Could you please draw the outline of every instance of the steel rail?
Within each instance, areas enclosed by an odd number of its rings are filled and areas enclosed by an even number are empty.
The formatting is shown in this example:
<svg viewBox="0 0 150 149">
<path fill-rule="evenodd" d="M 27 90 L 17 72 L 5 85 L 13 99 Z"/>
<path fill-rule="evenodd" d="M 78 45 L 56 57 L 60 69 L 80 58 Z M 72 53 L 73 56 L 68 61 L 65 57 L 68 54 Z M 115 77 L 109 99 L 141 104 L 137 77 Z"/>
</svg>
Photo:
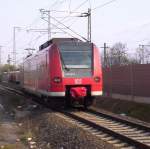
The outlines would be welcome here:
<svg viewBox="0 0 150 149">
<path fill-rule="evenodd" d="M 132 138 L 126 136 L 122 134 L 117 132 L 110 129 L 97 124 L 91 121 L 76 115 L 66 111 L 65 112 L 63 111 L 60 112 L 67 116 L 73 119 L 83 123 L 84 124 L 85 124 L 99 131 L 101 131 L 122 141 L 125 143 L 127 143 L 132 146 L 136 147 L 140 149 L 150 149 L 150 146 L 141 142 L 138 141 Z"/>
<path fill-rule="evenodd" d="M 92 109 L 88 109 L 87 112 L 94 114 L 97 116 L 100 116 L 111 120 L 125 124 L 127 124 L 129 126 L 135 127 L 141 130 L 147 131 L 150 132 L 150 127 L 145 125 L 140 124 L 126 119 L 124 119 L 120 117 L 118 117 L 114 115 L 108 114 L 104 112 L 100 111 L 96 111 Z"/>
</svg>

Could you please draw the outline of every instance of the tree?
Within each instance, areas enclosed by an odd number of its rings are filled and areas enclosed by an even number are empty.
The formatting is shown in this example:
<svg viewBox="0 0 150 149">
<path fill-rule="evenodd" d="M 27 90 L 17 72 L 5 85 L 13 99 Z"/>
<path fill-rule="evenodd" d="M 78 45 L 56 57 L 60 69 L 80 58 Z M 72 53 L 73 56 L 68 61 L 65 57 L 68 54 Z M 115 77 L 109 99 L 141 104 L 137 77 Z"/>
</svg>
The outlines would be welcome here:
<svg viewBox="0 0 150 149">
<path fill-rule="evenodd" d="M 16 67 L 13 65 L 7 64 L 5 64 L 1 66 L 0 69 L 1 72 L 5 72 L 12 71 L 16 70 Z"/>
<path fill-rule="evenodd" d="M 125 65 L 129 64 L 129 60 L 126 49 L 126 45 L 120 42 L 119 42 L 115 44 L 114 44 L 112 48 L 110 48 L 110 49 L 107 53 L 107 58 L 109 62 L 110 65 Z"/>
<path fill-rule="evenodd" d="M 142 48 L 137 48 L 136 51 L 136 58 L 139 64 L 140 63 L 141 64 L 150 63 L 150 50 L 143 46 Z"/>
</svg>

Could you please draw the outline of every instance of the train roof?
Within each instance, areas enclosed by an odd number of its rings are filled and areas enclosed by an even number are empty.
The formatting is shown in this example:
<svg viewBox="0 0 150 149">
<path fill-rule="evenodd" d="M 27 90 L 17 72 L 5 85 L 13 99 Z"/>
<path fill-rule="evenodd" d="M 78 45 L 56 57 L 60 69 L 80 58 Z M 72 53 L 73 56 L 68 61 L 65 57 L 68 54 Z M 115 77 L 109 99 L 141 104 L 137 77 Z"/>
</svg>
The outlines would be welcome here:
<svg viewBox="0 0 150 149">
<path fill-rule="evenodd" d="M 70 42 L 75 43 L 88 43 L 86 42 L 85 42 L 77 38 L 52 38 L 52 39 L 46 42 L 40 46 L 39 47 L 39 51 L 42 51 L 43 50 L 52 44 L 53 44 L 56 43 L 54 44 L 63 43 L 72 43 Z M 27 57 L 23 60 L 31 59 L 33 57 L 37 56 L 38 52 L 37 53 L 32 55 L 33 54 L 27 55 Z"/>
<path fill-rule="evenodd" d="M 45 49 L 46 48 L 50 45 L 54 43 L 59 44 L 57 43 L 68 42 L 83 42 L 83 41 L 77 38 L 52 38 L 52 39 L 46 42 L 39 47 L 39 50 Z"/>
</svg>

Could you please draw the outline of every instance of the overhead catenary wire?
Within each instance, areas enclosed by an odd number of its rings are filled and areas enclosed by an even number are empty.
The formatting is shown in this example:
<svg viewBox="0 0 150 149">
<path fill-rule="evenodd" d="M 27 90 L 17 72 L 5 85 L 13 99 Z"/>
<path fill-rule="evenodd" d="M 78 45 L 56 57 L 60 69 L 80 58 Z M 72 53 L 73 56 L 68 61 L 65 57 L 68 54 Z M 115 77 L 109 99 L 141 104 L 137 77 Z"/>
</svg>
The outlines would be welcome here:
<svg viewBox="0 0 150 149">
<path fill-rule="evenodd" d="M 61 21 L 62 21 L 69 17 L 71 17 L 69 16 L 73 13 L 78 13 L 74 11 L 78 10 L 80 7 L 81 7 L 90 0 L 86 0 L 84 1 L 79 5 L 72 11 L 71 10 L 70 14 L 64 17 L 59 21 L 56 19 L 55 20 L 58 24 L 56 26 L 59 24 L 63 25 L 64 26 L 68 29 L 72 31 L 74 34 L 78 35 L 78 36 L 86 41 L 89 41 L 87 39 L 76 32 L 69 28 L 71 27 L 73 23 L 69 26 L 69 27 L 60 22 Z M 63 12 L 60 10 L 61 11 L 54 10 L 50 10 L 50 11 Z M 67 21 L 69 21 L 71 19 L 69 18 Z M 50 16 L 51 18 L 53 17 L 51 16 Z M 65 12 L 66 12 L 66 11 L 65 10 Z M 81 12 L 80 11 L 80 13 L 81 13 Z M 54 17 L 53 18 L 54 20 Z M 66 21 L 65 21 L 65 22 L 66 22 Z"/>
<path fill-rule="evenodd" d="M 44 33 L 40 35 L 39 35 L 34 39 L 30 41 L 27 45 L 31 45 L 34 41 L 38 42 L 36 41 L 42 37 Z M 45 32 L 45 34 L 46 34 L 46 33 Z"/>
<path fill-rule="evenodd" d="M 77 10 L 82 7 L 82 6 L 88 2 L 91 8 L 91 1 L 89 0 L 85 0 L 79 4 L 72 12 L 71 9 L 72 8 L 69 8 L 69 11 L 65 11 L 64 9 L 64 13 L 65 12 L 71 13 L 70 14 L 62 18 L 63 19 L 59 20 L 64 22 L 61 24 L 62 23 L 58 23 L 62 25 L 63 24 L 63 26 L 65 26 L 65 28 L 69 30 L 73 33 L 77 35 L 83 39 L 87 41 L 88 40 L 76 32 L 74 31 L 70 28 L 74 23 L 75 21 L 76 23 L 77 19 L 74 19 L 75 20 L 72 24 L 68 26 L 64 25 L 63 23 L 73 18 L 69 18 L 70 17 L 72 13 L 82 13 L 77 11 Z M 110 1 L 105 3 L 95 7 L 95 8 L 92 9 L 92 11 L 97 10 L 95 9 L 101 8 L 115 1 L 118 1 L 116 0 L 112 0 Z M 57 0 L 53 2 L 51 6 L 52 8 L 58 4 L 58 3 L 62 4 L 65 0 L 61 0 L 61 1 L 59 0 Z M 30 27 L 37 22 L 37 17 L 36 20 L 32 21 L 34 22 L 27 26 L 28 29 Z M 69 5 L 71 5 L 71 2 L 73 1 L 69 0 L 69 4 L 70 3 Z M 58 12 L 60 11 L 58 10 L 51 10 L 53 11 Z M 60 10 L 61 13 L 63 11 L 61 10 Z M 66 20 L 65 19 L 67 18 L 69 19 Z M 58 21 L 57 19 L 57 21 L 55 20 L 57 23 Z M 58 28 L 57 24 L 55 27 L 57 26 L 57 28 Z M 71 7 L 72 6 L 68 6 L 70 7 Z M 66 21 L 64 21 L 62 20 L 64 20 Z M 9 42 L 8 44 L 10 44 Z"/>
<path fill-rule="evenodd" d="M 50 24 L 56 27 L 56 28 L 60 30 L 74 38 L 76 38 L 74 36 L 61 28 L 56 25 L 52 23 Z"/>
<path fill-rule="evenodd" d="M 44 36 L 44 34 L 43 36 L 44 32 L 43 34 L 36 37 L 36 38 L 31 40 L 27 43 L 19 47 L 19 49 L 25 49 L 23 48 L 28 46 L 26 45 L 31 45 L 32 43 L 32 42 L 36 41 L 40 38 Z M 46 36 L 46 33 L 45 34 Z"/>
<path fill-rule="evenodd" d="M 38 15 L 31 23 L 24 28 L 24 30 L 26 30 L 30 28 L 36 23 L 40 20 Z M 9 47 L 7 46 L 13 43 L 13 40 L 11 39 L 8 41 L 7 41 L 4 47 Z M 55 0 L 55 2 L 51 4 L 50 8 L 51 7 L 55 7 L 54 6 L 59 3 L 60 0 L 58 1 L 59 0 Z M 25 34 L 21 35 L 24 36 L 24 35 Z M 62 0 L 60 1 L 62 2 Z M 63 0 L 64 1 L 66 0 Z"/>
<path fill-rule="evenodd" d="M 69 28 L 75 24 L 78 20 L 78 19 L 74 20 L 69 24 L 71 25 L 68 25 Z"/>
<path fill-rule="evenodd" d="M 74 12 L 77 10 L 81 7 L 86 3 L 89 2 L 89 5 L 91 3 L 90 0 L 86 0 L 84 1 L 79 5 L 72 11 L 70 11 L 70 15 L 72 13 L 81 13 L 79 12 Z M 97 9 L 98 8 L 104 7 L 104 6 L 109 4 L 117 0 L 112 0 L 110 1 L 105 3 L 92 9 L 93 10 Z M 26 27 L 26 28 L 30 28 L 31 26 L 37 22 L 38 18 L 36 18 L 31 24 Z M 57 0 L 53 3 L 52 3 L 50 7 L 54 7 L 56 4 L 60 3 L 60 1 Z M 68 12 L 66 11 L 56 10 L 52 10 L 52 11 L 59 12 Z M 62 17 L 64 18 L 60 20 L 62 21 L 66 18 L 71 16 L 69 15 L 64 17 Z M 61 0 L 61 4 L 65 1 L 66 0 L 63 0 L 62 2 Z M 9 43 L 13 41 L 12 40 L 8 43 L 9 44 L 11 44 Z M 70 1 L 69 3 L 71 3 L 71 0 Z"/>
<path fill-rule="evenodd" d="M 21 30 L 26 30 L 32 26 L 33 26 L 33 24 L 37 23 L 38 20 L 39 22 L 39 17 L 37 17 L 32 21 L 33 22 L 25 27 L 20 27 Z M 7 42 L 6 43 L 4 47 L 8 47 L 8 45 L 13 44 L 13 40 L 11 39 Z M 23 34 L 22 36 L 23 38 L 25 34 Z M 17 35 L 16 39 L 17 41 L 18 37 Z M 20 38 L 19 37 L 19 39 L 20 39 Z"/>
<path fill-rule="evenodd" d="M 55 13 L 59 12 L 58 13 L 64 12 L 65 13 L 71 13 L 69 14 L 76 13 L 82 13 L 78 11 L 74 11 L 62 10 L 51 9 L 50 11 L 53 12 L 57 12 Z M 66 17 L 66 16 L 65 15 L 65 17 Z"/>
<path fill-rule="evenodd" d="M 49 10 L 50 9 L 54 7 L 58 4 L 62 4 L 67 0 L 55 0 L 54 3 L 53 3 L 49 6 L 50 5 L 46 6 L 46 8 L 47 6 Z M 44 8 L 45 8 L 45 7 L 44 7 Z"/>
<path fill-rule="evenodd" d="M 30 26 L 33 26 L 36 22 L 37 24 L 37 22 L 39 19 L 39 17 L 37 18 L 30 24 L 26 27 L 23 29 L 28 29 L 32 27 Z M 13 43 L 13 40 L 12 39 L 6 43 L 5 46 L 7 49 L 9 45 Z M 55 0 L 54 4 L 53 2 L 51 6 L 52 7 L 54 7 L 58 2 L 58 0 Z M 62 1 L 59 0 L 62 5 L 62 2 L 64 1 L 66 0 L 61 0 Z M 18 39 L 18 35 L 17 37 L 16 41 Z M 21 35 L 24 36 L 24 35 L 25 34 Z M 11 48 L 12 47 L 8 48 L 11 49 Z"/>
<path fill-rule="evenodd" d="M 61 4 L 64 3 L 65 0 L 55 0 L 54 3 L 51 4 L 50 7 L 53 7 L 59 3 Z M 63 11 L 55 10 L 51 10 L 57 12 L 61 12 Z M 40 39 L 39 38 L 43 36 L 44 35 L 40 35 L 36 38 Z M 29 42 L 32 43 L 32 41 Z M 58 27 L 57 26 L 57 28 L 58 28 Z"/>
<path fill-rule="evenodd" d="M 67 18 L 70 17 L 71 13 L 68 16 L 66 16 L 60 20 L 60 21 L 55 18 L 51 16 L 50 16 L 52 19 L 55 20 L 57 23 L 62 25 L 65 26 L 69 30 L 78 36 L 86 41 L 88 41 L 87 39 L 79 34 L 70 28 L 72 26 L 72 24 L 69 27 L 63 24 L 61 21 L 65 20 Z M 72 12 L 74 12 L 79 9 L 80 7 L 82 7 L 84 4 L 87 3 L 89 0 L 86 0 L 81 3 L 80 5 L 77 6 Z M 71 20 L 69 19 L 69 20 Z M 68 21 L 68 20 L 67 20 Z M 65 21 L 66 22 L 66 21 Z M 57 26 L 57 25 L 56 26 Z"/>
<path fill-rule="evenodd" d="M 62 21 L 69 17 L 71 16 L 69 15 L 73 14 L 70 12 L 75 12 L 85 4 L 89 1 L 87 0 L 84 1 L 74 9 L 72 10 L 74 11 L 69 12 L 71 13 L 60 20 L 61 21 Z M 71 20 L 70 19 L 70 17 L 69 19 L 64 22 Z"/>
<path fill-rule="evenodd" d="M 91 11 L 93 11 L 97 9 L 105 7 L 105 6 L 110 4 L 118 0 L 112 0 L 105 3 L 101 4 L 100 5 L 95 7 L 96 8 L 91 9 Z"/>
<path fill-rule="evenodd" d="M 58 0 L 54 0 L 56 1 L 49 7 L 54 7 L 58 2 Z M 59 1 L 60 1 L 61 0 L 59 0 Z"/>
<path fill-rule="evenodd" d="M 69 33 L 65 31 L 63 31 L 65 30 L 59 27 L 53 23 L 51 21 L 51 25 L 62 31 L 67 34 L 74 38 L 74 36 Z M 48 20 L 43 19 L 46 21 Z M 65 26 L 65 28 L 66 28 L 66 27 Z"/>
<path fill-rule="evenodd" d="M 63 24 L 62 22 L 51 16 L 50 17 L 58 23 L 62 25 L 75 34 L 86 41 L 89 41 L 87 39 L 76 32 L 69 27 Z"/>
<path fill-rule="evenodd" d="M 74 11 L 78 10 L 80 8 L 86 3 L 90 0 L 85 0 L 86 1 L 82 1 L 84 2 L 79 5 L 79 6 L 74 9 Z"/>
<path fill-rule="evenodd" d="M 76 10 L 77 10 L 81 7 L 87 2 L 89 1 L 87 0 L 84 1 L 72 11 L 71 10 L 70 14 L 73 13 L 79 13 L 81 12 L 76 12 Z M 83 39 L 87 41 L 87 39 L 86 39 L 71 29 L 72 32 L 77 35 Z M 53 7 L 58 3 L 58 1 L 59 0 L 57 0 L 50 6 Z M 71 30 L 69 29 L 75 21 L 70 25 L 69 26 L 69 27 L 65 25 L 62 23 L 62 25 L 64 25 L 67 29 Z M 56 10 L 52 10 L 50 11 L 61 12 L 68 12 L 66 11 Z M 70 15 L 66 16 L 62 19 L 61 20 L 61 21 L 68 17 L 70 17 Z M 66 33 L 67 33 L 67 32 L 60 28 L 59 27 L 60 30 Z M 61 0 L 61 4 L 65 1 L 66 0 L 63 0 L 62 2 Z M 59 28 L 57 27 L 59 26 L 55 25 L 56 28 Z M 71 4 L 71 0 L 70 0 L 70 4 Z M 58 20 L 56 21 L 55 19 L 56 23 Z M 70 33 L 69 35 L 71 35 Z M 60 3 L 60 0 L 59 2 Z M 53 25 L 54 27 L 54 24 Z"/>
<path fill-rule="evenodd" d="M 112 0 L 110 1 L 109 1 L 100 5 L 95 7 L 96 8 L 91 9 L 91 11 L 93 11 L 99 8 L 103 8 L 103 7 L 112 3 L 118 0 Z M 86 0 L 82 2 L 79 6 L 75 8 L 72 12 L 75 12 L 77 10 L 87 2 L 89 2 L 91 8 L 91 1 L 90 0 Z M 67 16 L 66 16 L 59 21 L 62 21 L 66 19 L 66 18 L 70 17 L 71 14 L 71 13 Z M 71 20 L 70 19 L 70 18 L 69 19 L 64 22 Z"/>
</svg>

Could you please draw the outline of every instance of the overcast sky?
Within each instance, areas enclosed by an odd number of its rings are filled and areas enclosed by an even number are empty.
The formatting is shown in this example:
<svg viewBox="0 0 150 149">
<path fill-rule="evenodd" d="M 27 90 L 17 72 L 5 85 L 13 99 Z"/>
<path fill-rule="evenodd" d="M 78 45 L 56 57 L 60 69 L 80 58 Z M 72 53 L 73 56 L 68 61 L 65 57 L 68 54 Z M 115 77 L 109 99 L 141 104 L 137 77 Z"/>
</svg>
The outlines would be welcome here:
<svg viewBox="0 0 150 149">
<path fill-rule="evenodd" d="M 26 48 L 38 48 L 38 46 L 47 40 L 47 34 L 44 34 L 32 32 L 26 32 L 27 29 L 31 29 L 40 28 L 47 29 L 47 24 L 44 20 L 40 19 L 40 14 L 39 9 L 42 8 L 49 10 L 63 10 L 72 11 L 79 7 L 83 2 L 85 2 L 80 8 L 75 11 L 82 12 L 86 12 L 89 7 L 94 8 L 111 0 L 47 0 L 0 0 L 0 45 L 3 45 L 2 52 L 2 59 L 4 64 L 7 59 L 8 54 L 12 55 L 13 31 L 14 26 L 22 27 L 22 29 L 16 31 L 16 40 L 17 58 L 18 62 L 26 54 L 24 50 Z M 99 47 L 103 46 L 103 43 L 106 42 L 110 46 L 119 41 L 126 43 L 131 53 L 140 44 L 145 44 L 149 43 L 150 27 L 150 12 L 149 8 L 150 4 L 150 0 L 117 0 L 102 8 L 98 8 L 92 11 L 92 41 Z M 87 36 L 87 18 L 72 17 L 66 19 L 62 21 L 65 25 L 70 26 L 71 24 L 71 28 L 80 34 L 85 37 Z M 69 15 L 69 13 L 59 13 L 53 12 L 51 14 L 53 17 L 57 17 L 57 19 L 62 20 L 58 17 L 63 17 Z M 52 34 L 52 37 L 56 37 L 67 36 L 66 34 L 59 33 L 61 34 Z M 58 24 L 53 20 L 51 20 L 53 24 Z M 79 14 L 70 14 L 73 16 L 77 16 Z M 53 27 L 52 31 L 57 31 Z M 59 27 L 64 27 L 60 25 Z"/>
</svg>

